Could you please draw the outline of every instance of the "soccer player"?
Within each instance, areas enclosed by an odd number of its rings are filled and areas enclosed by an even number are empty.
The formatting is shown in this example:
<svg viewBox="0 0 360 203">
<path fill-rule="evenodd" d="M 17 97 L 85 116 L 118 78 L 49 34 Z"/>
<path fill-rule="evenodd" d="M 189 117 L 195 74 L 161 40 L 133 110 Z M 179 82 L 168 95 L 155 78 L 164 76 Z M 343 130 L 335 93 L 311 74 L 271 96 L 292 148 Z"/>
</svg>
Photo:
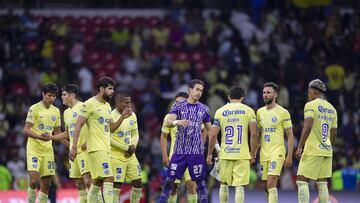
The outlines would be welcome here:
<svg viewBox="0 0 360 203">
<path fill-rule="evenodd" d="M 88 130 L 87 126 L 83 126 L 81 129 L 77 148 L 79 148 L 78 153 L 74 161 L 70 161 L 70 170 L 69 177 L 76 180 L 76 185 L 80 195 L 80 203 L 86 203 L 87 199 L 87 194 L 86 189 L 89 189 L 91 185 L 91 178 L 88 159 L 88 155 L 86 150 L 82 150 L 82 146 L 87 138 Z M 70 149 L 72 148 L 73 142 L 73 137 L 76 124 L 81 109 L 84 103 L 77 100 L 77 96 L 79 92 L 78 86 L 73 84 L 68 84 L 62 88 L 62 95 L 61 97 L 64 105 L 68 107 L 64 112 L 65 132 L 52 136 L 50 140 L 55 140 L 70 139 Z"/>
<path fill-rule="evenodd" d="M 273 203 L 278 202 L 278 198 L 277 183 L 283 167 L 284 166 L 288 168 L 292 166 L 293 142 L 294 138 L 293 135 L 291 118 L 289 112 L 283 107 L 276 103 L 276 99 L 279 91 L 278 85 L 272 82 L 264 83 L 263 90 L 263 98 L 265 106 L 257 110 L 257 119 L 259 131 L 260 145 L 260 163 L 262 175 L 261 178 L 264 184 L 266 195 L 269 203 Z M 286 153 L 284 138 L 284 131 L 288 141 L 288 152 Z"/>
<path fill-rule="evenodd" d="M 87 100 L 83 105 L 80 111 L 74 132 L 73 144 L 69 154 L 70 160 L 74 161 L 78 153 L 77 146 L 81 128 L 86 124 L 88 128 L 88 138 L 86 142 L 90 169 L 90 173 L 93 180 L 87 195 L 87 201 L 91 203 L 96 202 L 96 197 L 102 185 L 103 187 L 103 195 L 105 203 L 113 203 L 113 183 L 114 179 L 111 166 L 110 147 L 110 130 L 116 129 L 119 125 L 119 121 L 113 122 L 111 118 L 111 109 L 110 105 L 107 101 L 111 98 L 114 92 L 115 81 L 108 77 L 103 77 L 97 82 L 96 87 L 98 91 L 97 95 Z"/>
<path fill-rule="evenodd" d="M 115 178 L 114 182 L 114 193 L 113 202 L 118 203 L 121 184 L 127 179 L 131 180 L 132 186 L 130 201 L 132 203 L 136 203 L 140 202 L 141 193 L 142 187 L 141 167 L 134 153 L 139 139 L 138 127 L 136 114 L 133 111 L 131 105 L 131 98 L 129 93 L 125 91 L 121 91 L 116 94 L 116 108 L 112 112 L 112 120 L 120 120 L 120 126 L 112 131 L 111 132 L 111 160 L 113 169 L 113 173 Z"/>
<path fill-rule="evenodd" d="M 61 122 L 59 109 L 53 105 L 59 88 L 53 83 L 49 83 L 42 87 L 42 101 L 32 105 L 28 111 L 24 128 L 24 135 L 28 137 L 27 144 L 27 168 L 30 177 L 30 181 L 28 191 L 28 203 L 35 203 L 36 197 L 36 187 L 40 181 L 40 191 L 38 195 L 38 201 L 41 203 L 46 203 L 48 200 L 48 192 L 52 176 L 55 175 L 55 170 L 54 153 L 52 145 L 52 141 L 49 141 L 49 137 L 54 133 L 56 134 L 61 132 L 60 129 Z"/>
<path fill-rule="evenodd" d="M 162 128 L 161 132 L 160 141 L 162 153 L 162 157 L 163 165 L 167 167 L 169 166 L 169 161 L 171 158 L 173 154 L 177 131 L 176 127 L 169 128 L 166 124 L 169 117 L 169 114 L 167 114 L 164 119 Z M 188 194 L 188 202 L 191 203 L 197 203 L 197 198 L 198 200 L 196 189 L 196 184 L 193 180 L 192 182 L 191 179 L 188 168 L 186 168 L 182 179 L 185 182 Z M 181 181 L 182 180 L 175 180 L 175 182 L 170 195 L 169 198 L 169 203 L 176 203 L 177 201 L 177 196 L 179 185 Z M 175 103 L 188 98 L 188 94 L 185 92 L 179 92 L 175 97 Z M 170 144 L 171 142 L 170 148 L 170 152 L 168 156 L 167 149 L 167 138 L 170 133 Z"/>
<path fill-rule="evenodd" d="M 296 156 L 300 161 L 297 174 L 298 198 L 299 203 L 309 203 L 309 190 L 308 183 L 309 179 L 316 180 L 319 194 L 319 203 L 327 203 L 329 195 L 327 184 L 327 179 L 332 176 L 332 165 L 333 147 L 337 134 L 337 111 L 326 99 L 325 95 L 326 87 L 324 83 L 321 80 L 317 79 L 310 82 L 308 86 L 308 96 L 309 102 L 307 102 L 304 108 L 304 123 L 298 147 L 296 151 Z"/>
<path fill-rule="evenodd" d="M 177 132 L 175 145 L 173 154 L 170 161 L 165 182 L 160 198 L 160 202 L 163 203 L 167 202 L 172 188 L 176 179 L 181 180 L 187 167 L 192 180 L 196 182 L 199 193 L 201 203 L 208 201 L 207 197 L 206 184 L 205 186 L 206 170 L 205 159 L 203 154 L 204 148 L 201 133 L 202 124 L 204 123 L 207 131 L 211 130 L 210 113 L 208 107 L 198 101 L 203 93 L 204 88 L 204 84 L 201 80 L 195 79 L 190 81 L 188 91 L 189 91 L 189 95 L 188 99 L 177 102 L 171 109 L 169 113 L 169 117 L 167 121 L 167 126 L 172 127 L 176 126 L 178 131 Z"/>
<path fill-rule="evenodd" d="M 219 170 L 221 182 L 219 193 L 220 201 L 222 203 L 228 203 L 228 186 L 235 186 L 235 202 L 239 203 L 244 202 L 244 185 L 249 185 L 250 175 L 250 168 L 251 156 L 248 141 L 248 131 L 250 131 L 250 142 L 253 143 L 256 138 L 257 127 L 255 113 L 253 109 L 242 103 L 244 96 L 244 89 L 238 86 L 233 86 L 229 91 L 228 99 L 230 102 L 216 111 L 212 128 L 209 135 L 209 145 L 207 159 L 208 165 L 212 164 L 212 153 L 216 144 L 219 131 L 221 131 L 221 141 L 219 155 Z"/>
</svg>

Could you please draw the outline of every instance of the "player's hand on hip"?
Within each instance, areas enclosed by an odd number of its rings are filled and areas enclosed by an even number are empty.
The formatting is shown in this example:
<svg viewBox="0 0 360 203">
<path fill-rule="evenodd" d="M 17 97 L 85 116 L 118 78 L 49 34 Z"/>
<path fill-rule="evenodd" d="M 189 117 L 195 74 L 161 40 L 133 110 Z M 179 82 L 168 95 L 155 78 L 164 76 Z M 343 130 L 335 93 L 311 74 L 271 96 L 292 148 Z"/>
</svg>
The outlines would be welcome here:
<svg viewBox="0 0 360 203">
<path fill-rule="evenodd" d="M 285 160 L 284 166 L 286 167 L 284 168 L 290 168 L 292 165 L 292 157 L 287 156 Z"/>
<path fill-rule="evenodd" d="M 300 160 L 302 155 L 302 148 L 298 147 L 296 151 L 295 155 L 298 160 Z"/>
<path fill-rule="evenodd" d="M 208 154 L 206 160 L 207 165 L 212 165 L 213 164 L 212 159 L 212 154 Z"/>
<path fill-rule="evenodd" d="M 169 163 L 169 158 L 167 156 L 163 156 L 162 158 L 162 162 L 164 167 L 168 167 Z"/>
<path fill-rule="evenodd" d="M 185 119 L 181 120 L 178 121 L 178 125 L 182 126 L 183 127 L 187 127 L 190 123 L 190 121 Z"/>
<path fill-rule="evenodd" d="M 76 159 L 77 152 L 77 148 L 73 146 L 70 151 L 69 154 L 69 159 L 72 161 L 74 161 L 75 157 Z"/>
</svg>

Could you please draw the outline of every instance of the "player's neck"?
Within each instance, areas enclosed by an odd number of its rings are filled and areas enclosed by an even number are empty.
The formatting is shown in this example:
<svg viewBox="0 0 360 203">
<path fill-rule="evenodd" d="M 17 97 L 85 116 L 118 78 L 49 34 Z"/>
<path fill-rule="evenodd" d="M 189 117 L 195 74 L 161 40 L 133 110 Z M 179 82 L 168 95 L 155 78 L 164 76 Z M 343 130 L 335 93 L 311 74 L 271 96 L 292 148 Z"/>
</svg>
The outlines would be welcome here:
<svg viewBox="0 0 360 203">
<path fill-rule="evenodd" d="M 69 107 L 71 108 L 75 106 L 76 105 L 78 101 L 75 99 L 75 100 L 71 102 Z"/>
<path fill-rule="evenodd" d="M 194 104 L 198 102 L 198 100 L 193 99 L 189 97 L 187 100 L 189 102 L 187 103 Z"/>
<path fill-rule="evenodd" d="M 242 103 L 243 100 L 241 99 L 232 99 L 231 98 L 230 103 Z"/>
<path fill-rule="evenodd" d="M 277 105 L 277 103 L 273 102 L 271 103 L 267 105 L 266 104 L 266 109 L 269 110 L 275 108 Z"/>
<path fill-rule="evenodd" d="M 97 94 L 95 97 L 95 99 L 102 103 L 105 103 L 106 102 L 101 95 Z"/>
<path fill-rule="evenodd" d="M 42 104 L 45 108 L 49 109 L 47 108 L 50 108 L 51 104 L 48 104 L 43 101 L 42 100 Z"/>
</svg>

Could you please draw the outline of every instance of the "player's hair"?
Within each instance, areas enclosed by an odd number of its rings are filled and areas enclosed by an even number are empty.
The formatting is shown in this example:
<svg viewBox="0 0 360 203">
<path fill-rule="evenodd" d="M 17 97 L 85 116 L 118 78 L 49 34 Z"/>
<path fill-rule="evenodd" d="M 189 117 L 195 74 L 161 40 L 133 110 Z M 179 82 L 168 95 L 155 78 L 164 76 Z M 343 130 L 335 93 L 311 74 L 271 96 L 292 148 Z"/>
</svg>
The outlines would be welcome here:
<svg viewBox="0 0 360 203">
<path fill-rule="evenodd" d="M 100 78 L 96 85 L 97 90 L 99 91 L 101 87 L 106 88 L 109 86 L 113 86 L 113 88 L 116 84 L 114 80 L 112 78 L 108 77 L 104 77 Z"/>
<path fill-rule="evenodd" d="M 279 92 L 279 88 L 277 84 L 273 82 L 267 82 L 263 85 L 264 89 L 266 87 L 270 87 L 274 89 L 274 91 L 278 93 Z"/>
<path fill-rule="evenodd" d="M 58 92 L 58 88 L 56 84 L 51 82 L 49 83 L 48 83 L 42 87 L 42 92 L 45 94 L 50 93 L 57 94 Z"/>
<path fill-rule="evenodd" d="M 312 80 L 309 84 L 308 87 L 311 88 L 312 88 L 322 93 L 324 93 L 326 90 L 326 86 L 324 82 L 323 82 L 319 79 L 314 79 L 316 80 Z"/>
<path fill-rule="evenodd" d="M 186 98 L 190 97 L 189 96 L 188 93 L 184 92 L 180 92 L 176 94 L 175 98 L 181 97 Z"/>
<path fill-rule="evenodd" d="M 198 79 L 194 79 L 192 80 L 191 80 L 189 84 L 189 88 L 195 88 L 193 87 L 197 84 L 204 86 L 203 87 L 205 86 L 203 81 L 202 81 Z"/>
<path fill-rule="evenodd" d="M 120 90 L 116 91 L 116 98 L 121 97 L 131 97 L 131 95 L 129 91 L 125 90 Z"/>
<path fill-rule="evenodd" d="M 79 89 L 78 85 L 74 84 L 69 84 L 65 85 L 62 89 L 62 91 L 64 91 L 68 93 L 72 93 L 76 95 L 78 95 L 79 91 Z"/>
<path fill-rule="evenodd" d="M 229 91 L 229 95 L 230 99 L 239 99 L 243 97 L 244 97 L 245 93 L 245 91 L 242 87 L 238 86 L 232 86 Z"/>
</svg>

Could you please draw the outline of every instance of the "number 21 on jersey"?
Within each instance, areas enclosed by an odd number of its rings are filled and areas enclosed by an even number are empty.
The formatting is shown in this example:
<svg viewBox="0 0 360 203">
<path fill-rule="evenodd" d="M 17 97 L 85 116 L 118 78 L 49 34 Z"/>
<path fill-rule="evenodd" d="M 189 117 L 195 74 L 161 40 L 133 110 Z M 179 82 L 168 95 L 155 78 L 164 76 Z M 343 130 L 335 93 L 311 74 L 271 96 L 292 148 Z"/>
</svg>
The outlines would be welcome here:
<svg viewBox="0 0 360 203">
<path fill-rule="evenodd" d="M 237 139 L 235 138 L 237 142 L 237 144 L 242 144 L 242 125 L 238 125 L 237 124 L 236 129 L 232 126 L 226 126 L 225 129 L 225 144 L 229 144 L 229 145 L 233 144 L 233 140 L 235 135 L 237 135 Z M 236 131 L 238 132 L 235 132 Z"/>
</svg>

